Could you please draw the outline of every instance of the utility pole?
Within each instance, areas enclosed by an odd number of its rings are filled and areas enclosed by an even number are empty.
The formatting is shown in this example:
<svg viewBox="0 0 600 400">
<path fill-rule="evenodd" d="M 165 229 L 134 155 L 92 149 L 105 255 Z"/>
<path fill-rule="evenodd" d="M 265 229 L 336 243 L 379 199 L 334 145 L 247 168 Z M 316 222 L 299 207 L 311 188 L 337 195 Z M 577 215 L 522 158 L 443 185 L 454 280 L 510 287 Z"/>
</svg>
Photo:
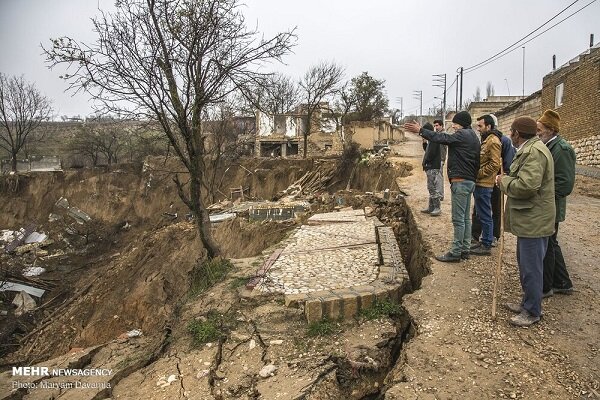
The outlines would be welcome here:
<svg viewBox="0 0 600 400">
<path fill-rule="evenodd" d="M 458 84 L 459 76 L 457 73 L 456 78 L 456 82 L 455 99 L 455 112 L 458 112 L 459 109 L 458 104 L 458 96 L 459 86 Z"/>
<path fill-rule="evenodd" d="M 420 102 L 420 107 L 419 122 L 422 126 L 422 117 L 423 113 L 422 106 L 422 90 L 420 91 L 413 91 L 413 97 L 414 99 L 418 99 Z"/>
<path fill-rule="evenodd" d="M 525 90 L 524 92 L 525 80 L 525 46 L 522 46 L 523 53 L 522 58 L 522 64 L 523 62 L 522 71 L 522 95 L 524 98 Z"/>
<path fill-rule="evenodd" d="M 433 75 L 433 79 L 434 83 L 433 86 L 443 88 L 443 92 L 442 113 L 442 119 L 444 127 L 444 131 L 445 129 L 446 117 L 446 93 L 447 89 L 446 84 L 446 74 L 435 74 Z"/>
<path fill-rule="evenodd" d="M 460 93 L 458 109 L 462 109 L 463 88 L 463 67 L 460 67 Z"/>
</svg>

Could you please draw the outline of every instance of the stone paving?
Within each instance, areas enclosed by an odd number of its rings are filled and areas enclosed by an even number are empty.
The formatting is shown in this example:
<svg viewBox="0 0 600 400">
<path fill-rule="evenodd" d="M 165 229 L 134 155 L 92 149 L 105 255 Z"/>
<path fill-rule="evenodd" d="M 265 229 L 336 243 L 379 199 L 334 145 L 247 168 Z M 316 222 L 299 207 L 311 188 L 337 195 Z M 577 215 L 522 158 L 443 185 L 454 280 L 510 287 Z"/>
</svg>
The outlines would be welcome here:
<svg viewBox="0 0 600 400">
<path fill-rule="evenodd" d="M 283 248 L 273 253 L 259 274 L 260 278 L 256 283 L 254 290 L 259 292 L 284 293 L 288 306 L 304 306 L 307 319 L 311 322 L 325 317 L 334 318 L 349 318 L 355 315 L 360 309 L 368 306 L 378 298 L 392 298 L 397 300 L 410 285 L 400 252 L 391 228 L 383 226 L 376 218 L 367 218 L 362 210 L 347 210 L 331 213 L 317 214 L 308 219 L 308 224 L 296 230 L 292 236 L 282 243 Z"/>
</svg>

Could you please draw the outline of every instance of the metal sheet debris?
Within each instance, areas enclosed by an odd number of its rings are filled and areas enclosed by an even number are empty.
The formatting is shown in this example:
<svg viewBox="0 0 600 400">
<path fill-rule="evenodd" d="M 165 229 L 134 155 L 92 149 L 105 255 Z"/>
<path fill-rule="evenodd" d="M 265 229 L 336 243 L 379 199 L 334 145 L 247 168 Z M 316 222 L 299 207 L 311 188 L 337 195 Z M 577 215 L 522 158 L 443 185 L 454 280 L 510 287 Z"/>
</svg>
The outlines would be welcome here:
<svg viewBox="0 0 600 400">
<path fill-rule="evenodd" d="M 235 218 L 237 214 L 233 213 L 221 213 L 219 214 L 214 214 L 209 216 L 210 222 L 212 223 L 216 223 Z"/>
<path fill-rule="evenodd" d="M 48 235 L 42 232 L 43 233 L 35 232 L 35 231 L 25 238 L 24 243 L 26 244 L 35 243 L 39 243 L 45 241 L 48 237 Z"/>
<path fill-rule="evenodd" d="M 22 284 L 13 282 L 7 282 L 0 284 L 0 291 L 12 291 L 19 292 L 24 291 L 33 296 L 38 297 L 42 297 L 46 290 Z"/>
</svg>

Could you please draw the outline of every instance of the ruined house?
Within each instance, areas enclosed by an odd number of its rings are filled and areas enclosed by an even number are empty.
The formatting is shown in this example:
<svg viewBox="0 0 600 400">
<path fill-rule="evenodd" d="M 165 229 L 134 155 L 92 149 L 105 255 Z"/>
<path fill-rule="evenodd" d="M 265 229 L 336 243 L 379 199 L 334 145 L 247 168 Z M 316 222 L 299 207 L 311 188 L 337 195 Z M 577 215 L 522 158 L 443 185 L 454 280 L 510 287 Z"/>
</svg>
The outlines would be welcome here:
<svg viewBox="0 0 600 400">
<path fill-rule="evenodd" d="M 302 155 L 304 135 L 308 128 L 307 116 L 302 105 L 292 112 L 272 115 L 260 111 L 256 111 L 256 128 L 255 155 L 262 157 L 284 157 Z M 341 130 L 337 121 L 333 114 L 326 111 L 330 108 L 324 103 L 313 115 L 310 134 L 308 138 L 308 156 L 319 154 L 321 155 L 329 153 L 335 154 L 340 152 L 342 148 Z"/>
</svg>

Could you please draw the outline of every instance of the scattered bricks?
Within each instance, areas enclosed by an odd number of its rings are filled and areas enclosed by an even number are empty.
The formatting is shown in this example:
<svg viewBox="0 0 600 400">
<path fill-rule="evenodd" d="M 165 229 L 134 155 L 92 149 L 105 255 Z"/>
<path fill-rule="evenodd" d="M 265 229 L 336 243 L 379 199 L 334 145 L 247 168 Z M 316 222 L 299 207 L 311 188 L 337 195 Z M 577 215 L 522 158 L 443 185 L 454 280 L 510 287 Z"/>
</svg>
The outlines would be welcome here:
<svg viewBox="0 0 600 400">
<path fill-rule="evenodd" d="M 305 294 L 288 294 L 284 296 L 285 302 L 286 307 L 295 308 L 299 308 L 300 304 L 304 303 L 307 299 L 309 297 Z"/>
<path fill-rule="evenodd" d="M 322 301 L 319 299 L 312 299 L 306 301 L 305 306 L 305 314 L 308 324 L 322 320 L 323 316 L 323 312 Z"/>
</svg>

